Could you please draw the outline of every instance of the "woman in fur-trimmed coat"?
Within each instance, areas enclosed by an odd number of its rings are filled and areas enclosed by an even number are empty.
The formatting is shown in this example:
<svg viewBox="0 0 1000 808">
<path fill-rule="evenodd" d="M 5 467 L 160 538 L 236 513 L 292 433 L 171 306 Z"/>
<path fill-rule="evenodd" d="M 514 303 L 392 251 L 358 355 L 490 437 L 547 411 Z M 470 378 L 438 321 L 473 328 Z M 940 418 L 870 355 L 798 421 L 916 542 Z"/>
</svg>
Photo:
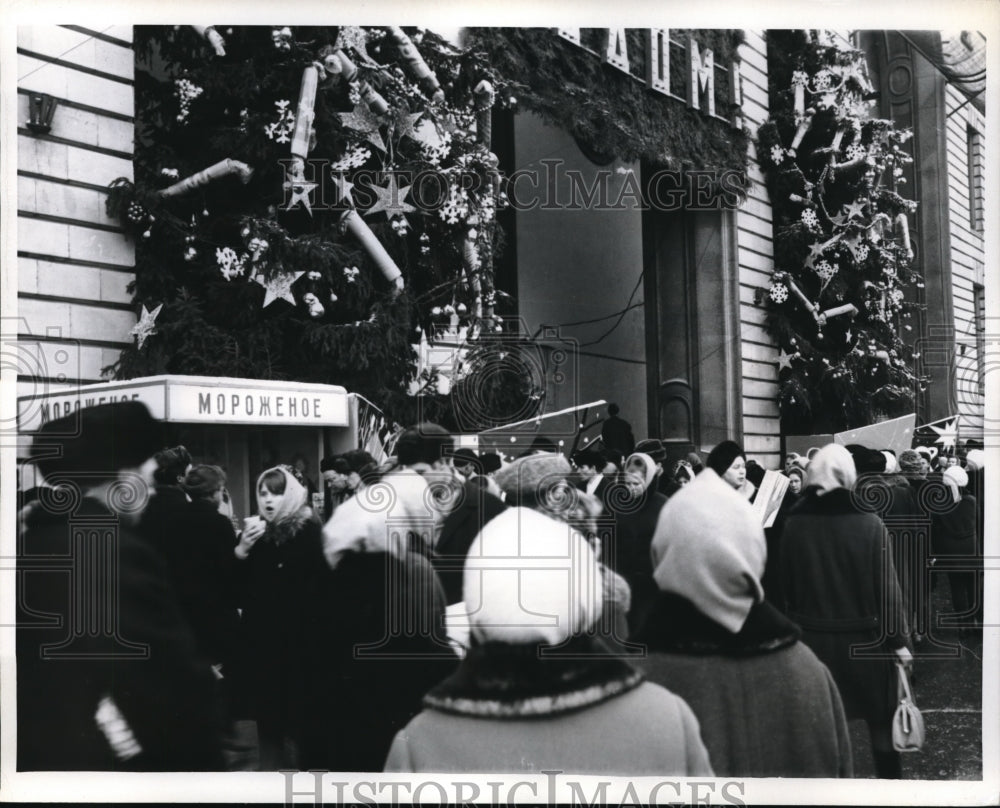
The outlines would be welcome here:
<svg viewBox="0 0 1000 808">
<path fill-rule="evenodd" d="M 781 575 L 787 615 L 804 629 L 803 640 L 829 668 L 838 685 L 848 718 L 864 718 L 869 727 L 877 776 L 884 778 L 900 778 L 902 761 L 892 746 L 890 728 L 896 701 L 897 677 L 894 660 L 909 661 L 903 600 L 893 563 L 890 542 L 885 526 L 876 514 L 860 511 L 851 495 L 858 475 L 851 454 L 842 446 L 831 444 L 820 449 L 809 466 L 806 491 L 787 518 L 782 539 Z"/>
<path fill-rule="evenodd" d="M 649 654 L 642 664 L 650 680 L 667 686 L 690 705 L 701 725 L 701 733 L 718 777 L 850 777 L 853 770 L 847 726 L 838 690 L 828 670 L 799 639 L 799 629 L 766 600 L 759 580 L 765 567 L 766 545 L 760 521 L 741 494 L 725 482 L 709 467 L 671 499 L 662 512 L 653 543 L 654 578 L 660 591 L 634 640 L 646 645 Z"/>
<path fill-rule="evenodd" d="M 307 503 L 307 489 L 290 466 L 279 466 L 265 471 L 257 481 L 258 512 L 262 521 L 246 527 L 235 550 L 242 612 L 242 628 L 246 646 L 243 673 L 258 731 L 261 771 L 297 766 L 297 746 L 310 716 L 309 695 L 304 689 L 305 673 L 313 654 L 312 646 L 324 619 L 320 608 L 322 591 L 329 575 L 323 556 L 320 521 Z"/>
<path fill-rule="evenodd" d="M 609 650 L 591 630 L 602 612 L 601 570 L 587 541 L 569 526 L 525 507 L 509 509 L 486 524 L 469 551 L 463 580 L 465 603 L 477 605 L 469 612 L 472 646 L 456 673 L 431 690 L 424 701 L 425 709 L 395 736 L 384 770 L 392 772 L 463 772 L 536 773 L 552 770 L 620 775 L 712 776 L 712 769 L 694 716 L 683 700 L 664 688 L 644 681 L 642 674 Z"/>
</svg>

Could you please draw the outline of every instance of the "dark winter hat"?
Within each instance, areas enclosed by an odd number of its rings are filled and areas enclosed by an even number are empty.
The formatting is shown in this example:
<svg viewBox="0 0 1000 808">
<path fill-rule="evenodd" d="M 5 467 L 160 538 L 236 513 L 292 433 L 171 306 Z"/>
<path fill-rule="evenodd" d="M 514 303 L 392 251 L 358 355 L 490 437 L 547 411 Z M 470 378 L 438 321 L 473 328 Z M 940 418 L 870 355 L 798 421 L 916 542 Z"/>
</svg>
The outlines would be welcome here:
<svg viewBox="0 0 1000 808">
<path fill-rule="evenodd" d="M 406 466 L 422 463 L 431 464 L 454 453 L 454 440 L 451 434 L 438 424 L 430 423 L 423 423 L 405 429 L 397 440 L 395 450 L 399 464 Z"/>
<path fill-rule="evenodd" d="M 915 474 L 920 472 L 922 467 L 921 461 L 919 453 L 911 449 L 903 451 L 899 456 L 898 460 L 899 466 L 899 470 L 904 474 Z"/>
<path fill-rule="evenodd" d="M 193 467 L 187 474 L 181 486 L 185 493 L 193 499 L 210 499 L 214 494 L 225 486 L 227 478 L 225 473 L 220 467 L 212 465 L 201 465 Z"/>
<path fill-rule="evenodd" d="M 885 471 L 886 467 L 886 460 L 882 453 L 868 448 L 859 444 L 846 445 L 846 449 L 851 453 L 858 474 L 873 473 L 881 473 Z"/>
<path fill-rule="evenodd" d="M 483 454 L 480 458 L 483 468 L 483 473 L 488 474 L 496 472 L 500 470 L 502 463 L 500 456 L 495 452 L 489 452 Z"/>
<path fill-rule="evenodd" d="M 33 446 L 40 454 L 56 446 L 61 450 L 58 456 L 41 457 L 34 463 L 46 478 L 57 475 L 97 482 L 102 475 L 106 480 L 120 470 L 138 467 L 154 456 L 163 443 L 163 425 L 152 417 L 145 405 L 137 401 L 124 401 L 83 408 L 76 413 L 45 423 L 34 437 Z"/>
<path fill-rule="evenodd" d="M 707 467 L 713 469 L 721 478 L 737 458 L 741 457 L 745 460 L 746 456 L 742 448 L 735 441 L 726 440 L 717 445 L 710 453 L 705 463 Z"/>
<path fill-rule="evenodd" d="M 635 447 L 635 451 L 646 454 L 656 462 L 662 464 L 666 459 L 666 450 L 662 442 L 657 439 L 647 439 L 638 442 Z"/>
<path fill-rule="evenodd" d="M 472 465 L 474 469 L 477 473 L 481 472 L 482 465 L 479 458 L 472 449 L 462 447 L 456 450 L 453 455 L 453 465 L 458 466 Z"/>
<path fill-rule="evenodd" d="M 583 466 L 590 466 L 600 470 L 605 464 L 605 460 L 599 452 L 587 449 L 575 453 L 572 457 L 572 463 L 578 467 Z"/>
<path fill-rule="evenodd" d="M 698 452 L 689 452 L 686 456 L 687 461 L 690 465 L 696 475 L 702 471 L 705 466 L 702 458 Z"/>
</svg>

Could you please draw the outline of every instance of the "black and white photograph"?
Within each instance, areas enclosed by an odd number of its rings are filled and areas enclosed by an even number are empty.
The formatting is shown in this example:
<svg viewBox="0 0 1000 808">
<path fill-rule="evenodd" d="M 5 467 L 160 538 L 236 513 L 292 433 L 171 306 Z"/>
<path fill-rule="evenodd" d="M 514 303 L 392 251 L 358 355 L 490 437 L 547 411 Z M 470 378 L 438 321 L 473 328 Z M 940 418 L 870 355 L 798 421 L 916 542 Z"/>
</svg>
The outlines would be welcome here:
<svg viewBox="0 0 1000 808">
<path fill-rule="evenodd" d="M 704 8 L 547 2 L 539 4 L 178 5 L 171 8 L 13 4 L 2 28 L 0 467 L 0 801 L 330 804 L 995 804 L 1000 793 L 997 534 L 1000 334 L 997 135 L 1000 5 L 983 2 L 902 5 L 705 3 Z"/>
</svg>

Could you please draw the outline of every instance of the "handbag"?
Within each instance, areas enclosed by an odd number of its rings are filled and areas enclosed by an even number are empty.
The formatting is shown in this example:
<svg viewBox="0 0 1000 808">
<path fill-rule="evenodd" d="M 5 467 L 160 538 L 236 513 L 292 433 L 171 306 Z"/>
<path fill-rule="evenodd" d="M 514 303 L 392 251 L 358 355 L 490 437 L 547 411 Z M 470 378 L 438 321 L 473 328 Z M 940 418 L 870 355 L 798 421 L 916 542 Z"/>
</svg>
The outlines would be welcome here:
<svg viewBox="0 0 1000 808">
<path fill-rule="evenodd" d="M 902 664 L 897 662 L 896 667 L 898 677 L 898 704 L 892 720 L 892 737 L 894 749 L 898 752 L 913 752 L 918 751 L 922 748 L 925 737 L 925 730 L 923 717 L 913 699 L 907 674 Z"/>
</svg>

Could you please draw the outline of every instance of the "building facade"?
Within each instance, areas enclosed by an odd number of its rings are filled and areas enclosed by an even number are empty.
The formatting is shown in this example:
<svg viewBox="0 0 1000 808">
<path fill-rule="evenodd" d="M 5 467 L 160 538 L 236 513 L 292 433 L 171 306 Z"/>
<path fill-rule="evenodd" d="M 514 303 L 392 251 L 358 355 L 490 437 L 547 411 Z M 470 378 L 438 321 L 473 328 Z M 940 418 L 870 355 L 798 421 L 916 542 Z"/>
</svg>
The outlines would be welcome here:
<svg viewBox="0 0 1000 808">
<path fill-rule="evenodd" d="M 642 206 L 628 190 L 655 171 L 641 160 L 625 161 L 587 152 L 575 135 L 525 111 L 495 122 L 494 147 L 508 175 L 534 169 L 558 204 L 520 205 L 507 214 L 508 249 L 497 265 L 498 285 L 513 292 L 524 329 L 545 348 L 547 412 L 597 400 L 617 401 L 639 437 L 661 437 L 677 456 L 691 449 L 707 450 L 724 438 L 736 439 L 765 467 L 777 467 L 783 447 L 777 403 L 777 351 L 765 328 L 764 311 L 753 302 L 756 289 L 767 286 L 774 267 L 771 207 L 751 140 L 746 197 L 740 204 L 709 209 L 690 203 Z M 98 32 L 75 26 L 36 26 L 18 28 L 18 335 L 20 343 L 19 397 L 102 380 L 101 369 L 115 361 L 137 319 L 127 287 L 134 274 L 134 248 L 103 209 L 109 181 L 132 176 L 135 55 L 129 26 Z M 851 37 L 868 54 L 872 80 L 880 89 L 880 113 L 914 129 L 911 194 L 920 204 L 912 237 L 926 285 L 919 293 L 925 308 L 912 333 L 931 383 L 917 403 L 918 424 L 959 413 L 965 435 L 982 429 L 984 401 L 986 264 L 983 241 L 983 181 L 986 135 L 982 102 L 946 63 L 976 51 L 979 35 L 944 37 L 939 33 L 861 32 Z M 752 134 L 769 117 L 767 32 L 747 30 L 732 65 L 716 64 L 708 70 L 735 71 L 740 126 Z M 707 99 L 696 90 L 695 111 L 711 116 Z M 585 204 L 565 204 L 582 194 Z M 664 105 L 686 100 L 663 97 Z"/>
</svg>

